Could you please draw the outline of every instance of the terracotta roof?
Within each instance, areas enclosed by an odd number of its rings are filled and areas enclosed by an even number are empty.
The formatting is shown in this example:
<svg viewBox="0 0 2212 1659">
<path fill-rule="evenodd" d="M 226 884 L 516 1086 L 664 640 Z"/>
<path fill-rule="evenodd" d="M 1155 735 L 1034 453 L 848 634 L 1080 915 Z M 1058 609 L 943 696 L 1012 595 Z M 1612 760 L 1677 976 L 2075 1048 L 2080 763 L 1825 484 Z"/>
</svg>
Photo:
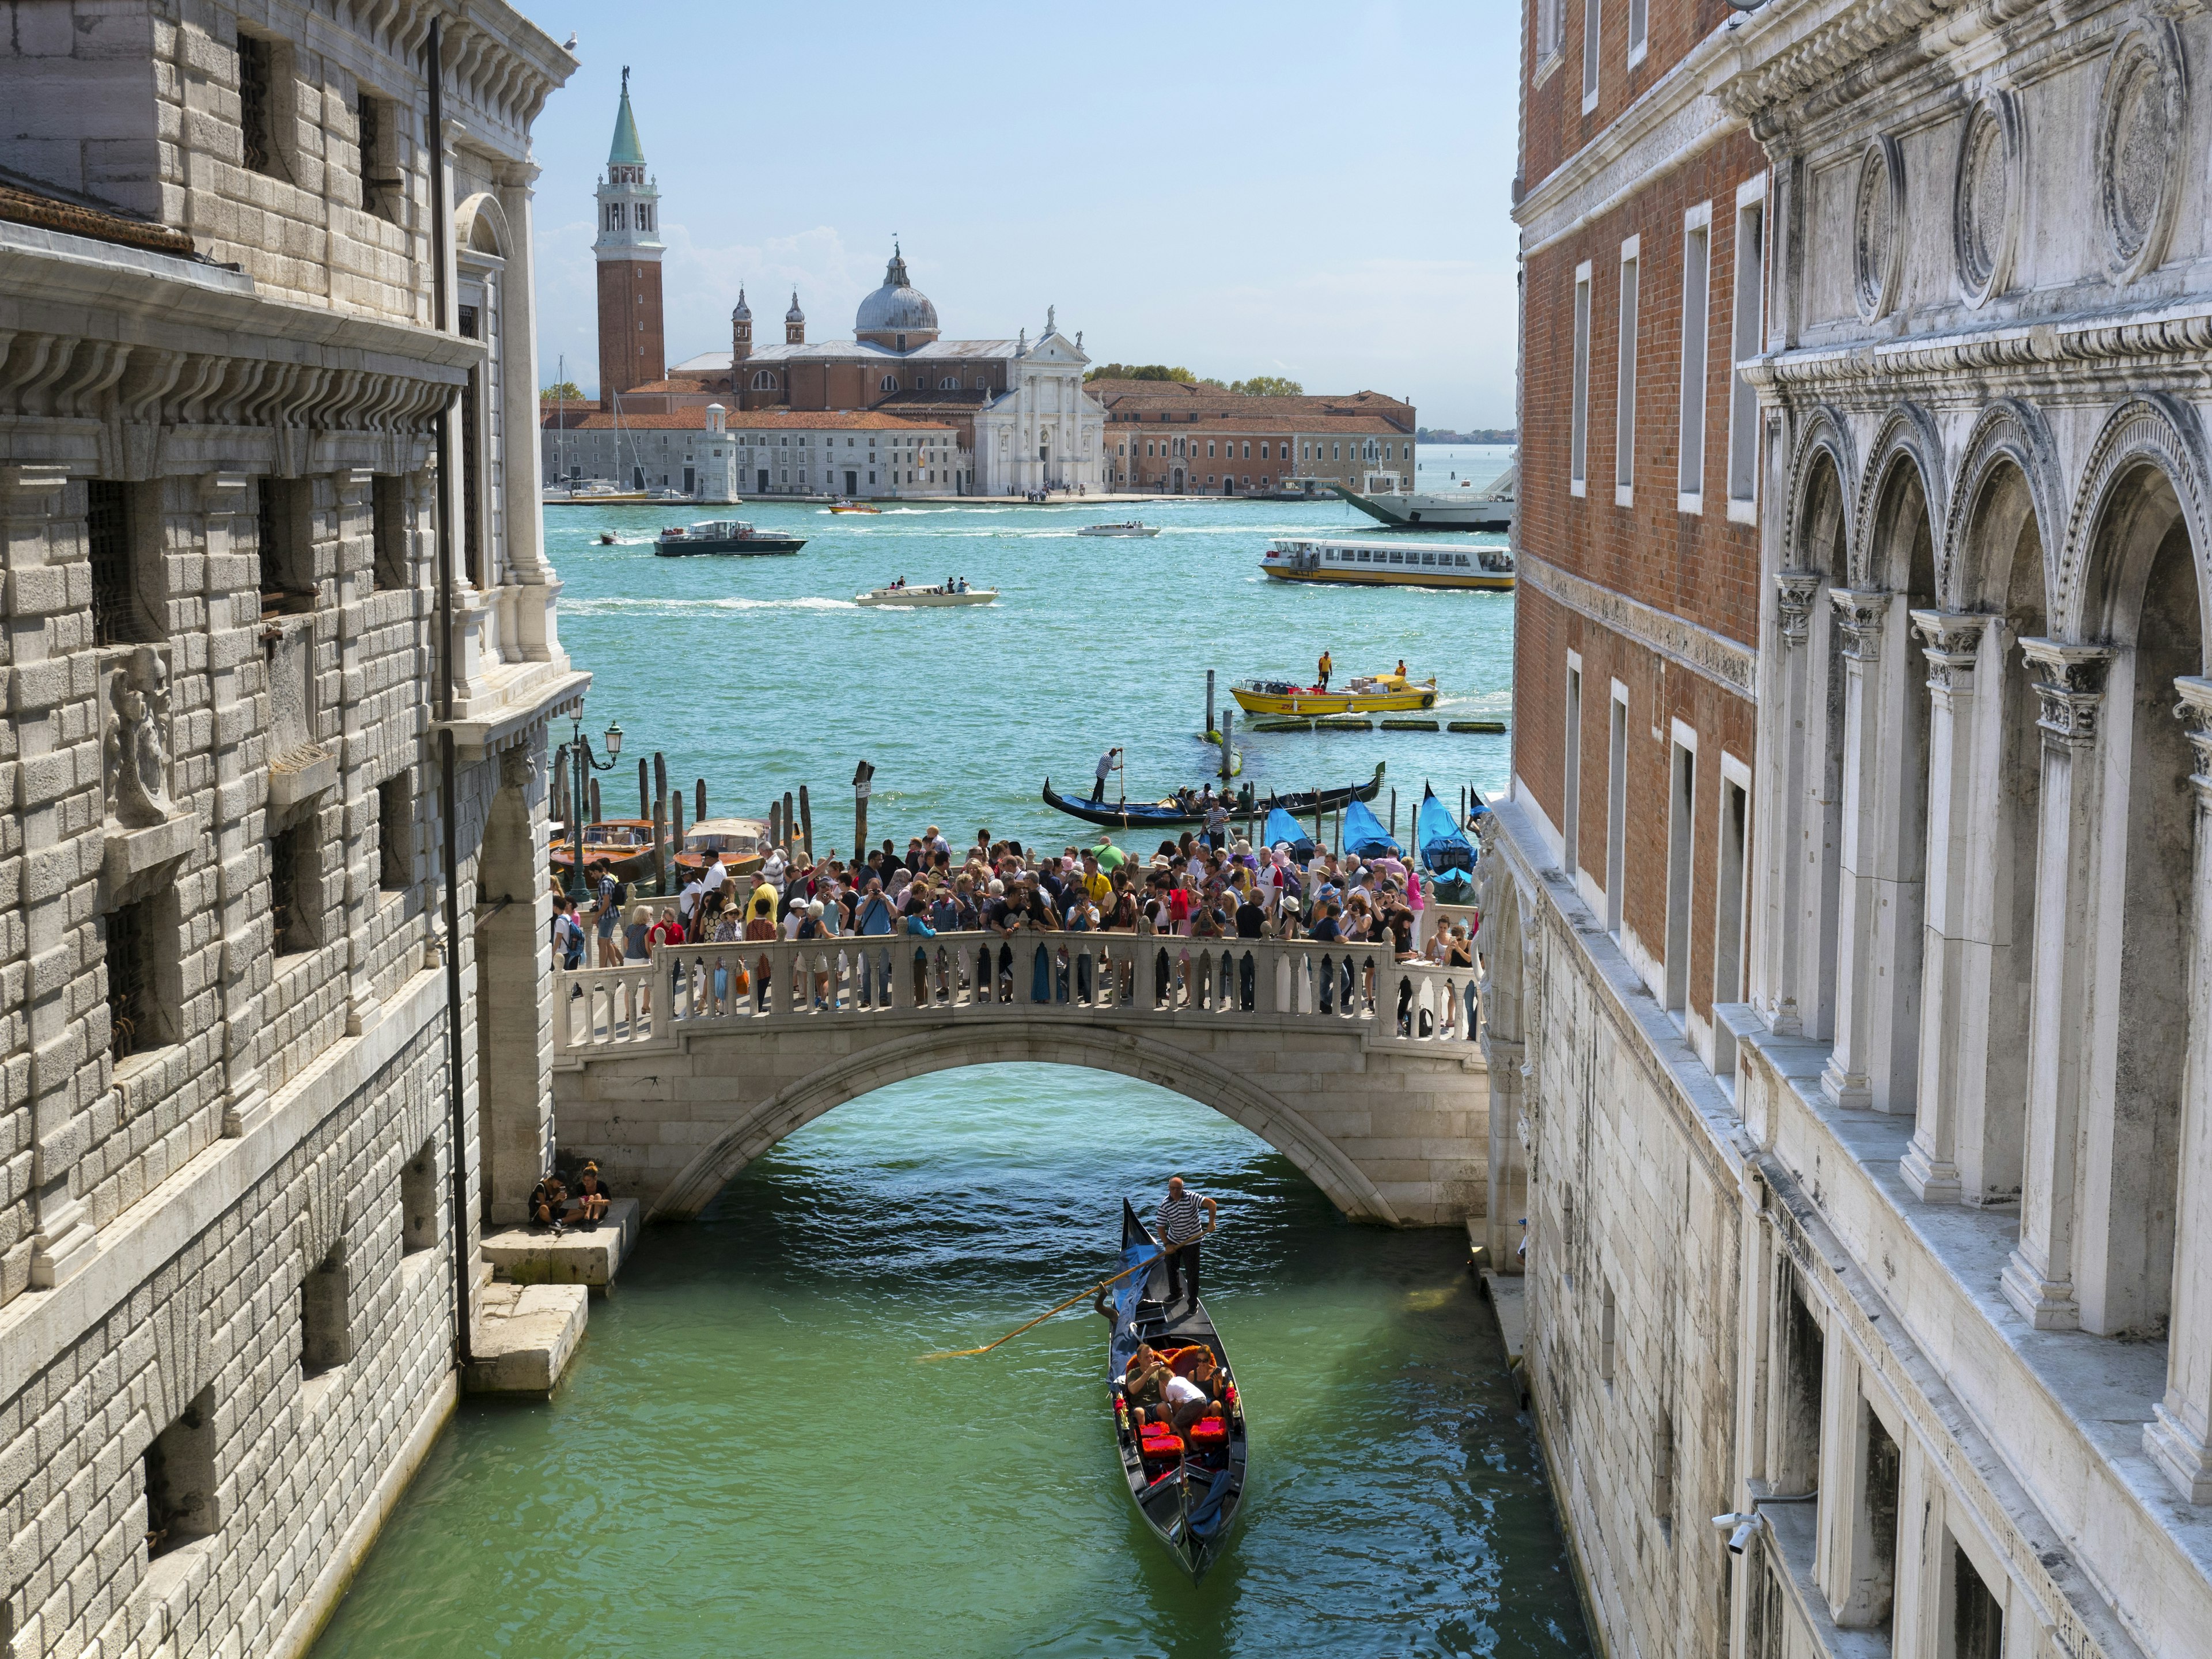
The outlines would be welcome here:
<svg viewBox="0 0 2212 1659">
<path fill-rule="evenodd" d="M 1179 425 L 1195 414 L 1201 421 L 1215 415 L 1230 416 L 1250 414 L 1277 420 L 1326 416 L 1378 416 L 1394 422 L 1394 428 L 1412 431 L 1413 405 L 1369 390 L 1352 393 L 1263 398 L 1231 392 L 1218 385 L 1127 380 L 1098 380 L 1088 383 L 1085 390 L 1119 420 L 1135 415 L 1158 419 L 1163 414 Z"/>
<path fill-rule="evenodd" d="M 643 393 L 693 394 L 728 389 L 729 376 L 725 374 L 719 375 L 682 375 L 626 388 L 622 394 L 625 397 Z"/>
<path fill-rule="evenodd" d="M 794 410 L 772 408 L 749 411 L 732 410 L 726 411 L 725 426 L 731 431 L 822 429 L 920 431 L 937 428 L 943 423 L 897 418 L 866 411 Z M 627 431 L 669 430 L 704 430 L 708 427 L 708 409 L 701 405 L 664 411 L 623 412 L 619 428 Z M 566 429 L 599 431 L 617 429 L 616 416 L 611 413 L 592 412 L 579 421 L 572 410 Z M 559 425 L 549 409 L 540 424 L 552 429 Z"/>
<path fill-rule="evenodd" d="M 1177 418 L 1170 422 L 1136 422 L 1117 417 L 1106 428 L 1109 437 L 1115 441 L 1133 437 L 1199 437 L 1225 432 L 1255 435 L 1339 435 L 1369 434 L 1413 441 L 1413 434 L 1381 416 L 1335 416 L 1302 414 L 1289 410 L 1279 416 L 1245 415 L 1215 416 L 1201 411 L 1193 419 Z"/>
<path fill-rule="evenodd" d="M 118 245 L 133 246 L 185 258 L 193 257 L 197 250 L 190 236 L 165 226 L 88 205 L 81 205 L 19 183 L 0 178 L 0 219 Z"/>
</svg>

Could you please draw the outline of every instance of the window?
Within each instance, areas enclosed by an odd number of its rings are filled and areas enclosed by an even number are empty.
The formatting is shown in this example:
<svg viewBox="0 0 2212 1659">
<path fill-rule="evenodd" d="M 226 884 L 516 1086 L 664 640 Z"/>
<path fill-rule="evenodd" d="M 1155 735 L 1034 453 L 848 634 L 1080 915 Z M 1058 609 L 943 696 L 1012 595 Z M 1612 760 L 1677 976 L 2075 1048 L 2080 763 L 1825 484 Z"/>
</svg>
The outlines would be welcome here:
<svg viewBox="0 0 2212 1659">
<path fill-rule="evenodd" d="M 1946 1659 L 2002 1659 L 2004 1646 L 2002 1607 L 1961 1546 L 1950 1539 L 1947 1528 L 1945 1536 L 1952 1546 L 1945 1575 L 1950 1612 L 1948 1630 L 1938 1632 L 1948 1638 L 1948 1645 L 1942 1650 Z"/>
<path fill-rule="evenodd" d="M 1545 71 L 1563 50 L 1565 0 L 1536 0 L 1536 79 L 1541 81 Z"/>
<path fill-rule="evenodd" d="M 376 475 L 372 483 L 373 531 L 372 589 L 379 590 L 398 589 L 408 586 L 410 561 L 407 534 L 406 480 L 398 475 Z"/>
<path fill-rule="evenodd" d="M 636 216 L 639 231 L 649 234 L 653 229 L 653 209 L 651 204 L 641 203 L 637 207 Z"/>
<path fill-rule="evenodd" d="M 1648 42 L 1648 0 L 1630 0 L 1626 64 L 1631 69 L 1641 63 L 1646 55 Z"/>
<path fill-rule="evenodd" d="M 414 817 L 410 778 L 405 769 L 378 787 L 379 864 L 379 887 L 385 892 L 404 891 L 413 884 L 415 852 Z"/>
<path fill-rule="evenodd" d="M 433 1248 L 439 1237 L 441 1206 L 436 1141 L 434 1138 L 426 1141 L 403 1167 L 400 1175 L 400 1196 L 403 1227 L 403 1254 L 412 1254 Z"/>
<path fill-rule="evenodd" d="M 313 818 L 272 836 L 269 845 L 270 862 L 270 897 L 275 950 L 280 957 L 311 950 L 317 944 L 320 921 L 319 902 L 322 885 L 319 848 L 313 838 Z"/>
<path fill-rule="evenodd" d="M 365 88 L 357 88 L 356 105 L 361 204 L 363 210 L 396 223 L 404 196 L 404 179 L 398 165 L 395 118 L 391 104 Z"/>
<path fill-rule="evenodd" d="M 130 486 L 114 480 L 88 480 L 87 531 L 91 571 L 94 644 L 103 646 L 142 641 L 156 637 L 143 623 L 133 592 L 132 523 Z"/>
<path fill-rule="evenodd" d="M 1616 1344 L 1616 1310 L 1615 1298 L 1610 1284 L 1603 1285 L 1600 1314 L 1598 1371 L 1601 1380 L 1609 1383 L 1613 1380 Z"/>
<path fill-rule="evenodd" d="M 1720 831 L 1716 888 L 1716 925 L 1713 1000 L 1717 1004 L 1741 1001 L 1745 994 L 1743 967 L 1747 854 L 1749 772 L 1725 753 L 1723 757 L 1718 827 Z M 1716 1070 L 1733 1069 L 1732 1050 L 1723 1064 L 1717 1060 Z"/>
<path fill-rule="evenodd" d="M 1781 1407 L 1775 1419 L 1769 1478 L 1777 1489 L 1791 1492 L 1809 1492 L 1819 1487 L 1825 1343 L 1820 1321 L 1805 1302 L 1794 1269 L 1784 1259 L 1778 1273 L 1782 1305 L 1778 1310 L 1777 1369 L 1781 1377 Z"/>
<path fill-rule="evenodd" d="M 1665 1008 L 1686 1016 L 1688 991 L 1697 766 L 1694 735 L 1677 721 L 1671 756 L 1667 881 L 1667 908 L 1663 969 Z"/>
<path fill-rule="evenodd" d="M 1622 890 L 1625 872 L 1625 833 L 1627 752 L 1627 691 L 1617 680 L 1612 689 L 1605 866 L 1605 923 L 1607 931 L 1618 939 L 1622 926 Z"/>
<path fill-rule="evenodd" d="M 1583 13 L 1583 111 L 1586 114 L 1595 110 L 1598 100 L 1601 25 L 1601 0 L 1584 0 Z"/>
<path fill-rule="evenodd" d="M 1576 269 L 1573 300 L 1573 348 L 1570 452 L 1571 465 L 1570 477 L 1571 494 L 1578 496 L 1587 494 L 1587 412 L 1589 345 L 1591 265 L 1586 261 Z"/>
<path fill-rule="evenodd" d="M 237 38 L 243 165 L 249 170 L 274 176 L 278 173 L 275 127 L 275 52 L 270 41 L 241 32 Z"/>
<path fill-rule="evenodd" d="M 1764 211 L 1765 174 L 1746 185 L 1739 193 L 1735 250 L 1728 470 L 1729 518 L 1736 522 L 1755 522 L 1758 455 L 1758 403 L 1756 391 L 1741 372 L 1741 365 L 1759 356 L 1763 349 Z"/>
<path fill-rule="evenodd" d="M 1701 513 L 1705 450 L 1704 443 L 1710 262 L 1710 204 L 1692 210 L 1686 219 L 1684 246 L 1679 493 L 1679 511 Z"/>
<path fill-rule="evenodd" d="M 1896 1576 L 1901 1466 L 1900 1449 L 1877 1413 L 1863 1402 L 1859 1407 L 1864 1420 L 1864 1449 L 1859 1504 L 1852 1522 L 1853 1583 L 1842 1623 L 1887 1631 L 1892 1627 Z"/>
<path fill-rule="evenodd" d="M 264 614 L 311 608 L 315 597 L 312 553 L 311 485 L 306 481 L 264 477 L 259 483 L 257 523 L 260 591 Z"/>
<path fill-rule="evenodd" d="M 175 929 L 163 915 L 163 907 L 174 901 L 164 894 L 109 911 L 104 919 L 111 1059 L 115 1062 L 176 1040 L 172 1017 L 178 996 L 178 987 L 163 991 L 165 957 L 173 951 Z"/>
<path fill-rule="evenodd" d="M 1566 678 L 1562 805 L 1562 866 L 1571 882 L 1578 870 L 1578 830 L 1580 788 L 1582 669 L 1579 657 L 1570 653 Z"/>
<path fill-rule="evenodd" d="M 1622 244 L 1620 296 L 1615 488 L 1615 505 L 1627 506 L 1632 503 L 1639 256 L 1640 238 L 1632 237 Z"/>
<path fill-rule="evenodd" d="M 351 1279 L 343 1239 L 339 1240 L 315 1267 L 304 1275 L 301 1292 L 301 1368 L 303 1377 L 313 1379 L 343 1364 L 352 1353 L 349 1312 Z"/>
<path fill-rule="evenodd" d="M 751 380 L 751 389 L 758 391 L 768 391 L 775 389 L 777 383 L 776 377 L 772 371 L 763 370 L 756 373 Z M 895 389 L 895 381 L 887 382 L 884 390 Z"/>
<path fill-rule="evenodd" d="M 219 1525 L 216 1451 L 214 1389 L 212 1383 L 192 1399 L 180 1415 L 155 1438 L 144 1456 L 143 1471 L 148 1504 L 146 1538 L 149 1559 L 157 1559 L 181 1545 L 216 1533 Z"/>
</svg>

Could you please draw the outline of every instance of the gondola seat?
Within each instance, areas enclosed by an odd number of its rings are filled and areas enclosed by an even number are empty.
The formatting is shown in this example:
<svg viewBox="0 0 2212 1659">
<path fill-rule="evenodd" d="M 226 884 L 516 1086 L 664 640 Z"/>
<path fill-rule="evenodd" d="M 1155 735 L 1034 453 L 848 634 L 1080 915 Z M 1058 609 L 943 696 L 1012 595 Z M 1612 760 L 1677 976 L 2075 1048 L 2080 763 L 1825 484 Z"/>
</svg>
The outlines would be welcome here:
<svg viewBox="0 0 2212 1659">
<path fill-rule="evenodd" d="M 1184 1455 L 1183 1442 L 1173 1431 L 1163 1425 L 1147 1425 L 1144 1429 L 1139 1445 L 1141 1456 L 1146 1462 L 1171 1463 L 1180 1462 Z"/>
<path fill-rule="evenodd" d="M 1194 1424 L 1188 1432 L 1191 1449 L 1194 1452 L 1221 1451 L 1227 1449 L 1230 1438 L 1229 1425 L 1219 1416 L 1209 1416 Z"/>
</svg>

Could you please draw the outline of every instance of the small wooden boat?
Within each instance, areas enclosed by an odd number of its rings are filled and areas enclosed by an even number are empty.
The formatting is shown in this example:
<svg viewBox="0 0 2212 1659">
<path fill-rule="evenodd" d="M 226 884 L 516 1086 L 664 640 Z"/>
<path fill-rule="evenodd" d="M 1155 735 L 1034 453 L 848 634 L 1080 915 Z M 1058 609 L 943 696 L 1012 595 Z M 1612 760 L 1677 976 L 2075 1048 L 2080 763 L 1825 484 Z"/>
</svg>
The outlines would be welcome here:
<svg viewBox="0 0 2212 1659">
<path fill-rule="evenodd" d="M 1045 781 L 1042 799 L 1057 810 L 1091 823 L 1111 828 L 1197 826 L 1204 822 L 1205 812 L 1197 793 L 1187 789 L 1157 802 L 1094 803 L 1063 797 Z M 1354 800 L 1371 800 L 1380 792 L 1384 775 L 1384 763 L 1378 763 L 1371 779 L 1358 785 L 1259 798 L 1249 788 L 1226 799 L 1231 820 L 1243 822 L 1261 817 L 1279 808 L 1297 816 L 1340 809 Z"/>
<path fill-rule="evenodd" d="M 882 509 L 871 505 L 857 504 L 848 501 L 841 501 L 832 504 L 828 511 L 836 514 L 879 514 Z"/>
<path fill-rule="evenodd" d="M 986 605 L 994 602 L 997 593 L 994 588 L 975 589 L 942 586 L 916 587 L 892 586 L 855 595 L 855 602 L 862 606 L 932 607 Z"/>
<path fill-rule="evenodd" d="M 1141 520 L 1121 522 L 1093 525 L 1079 529 L 1079 535 L 1090 537 L 1146 538 L 1156 537 L 1159 532 L 1158 527 L 1147 526 Z"/>
<path fill-rule="evenodd" d="M 1244 1413 L 1224 1345 L 1201 1301 L 1167 1306 L 1167 1272 L 1158 1246 L 1125 1199 L 1122 1227 L 1123 1267 L 1150 1261 L 1113 1289 L 1109 1359 L 1117 1450 L 1138 1515 L 1194 1581 L 1221 1558 L 1238 1518 L 1249 1468 L 1249 1440 Z M 1199 1352 L 1211 1352 L 1218 1368 L 1215 1382 L 1222 1402 L 1214 1412 L 1178 1434 L 1161 1425 L 1137 1425 L 1122 1390 L 1130 1359 L 1140 1343 L 1148 1343 L 1181 1371 Z"/>
<path fill-rule="evenodd" d="M 805 544 L 803 538 L 759 532 L 750 523 L 734 520 L 716 520 L 663 529 L 655 544 L 655 554 L 663 556 L 682 556 L 697 555 L 773 555 L 796 554 Z"/>
<path fill-rule="evenodd" d="M 755 874 L 765 862 L 769 827 L 765 820 L 742 817 L 706 818 L 690 826 L 685 834 L 683 849 L 675 854 L 674 864 L 684 879 L 704 872 L 709 852 L 720 851 L 726 871 L 733 876 Z"/>
<path fill-rule="evenodd" d="M 653 824 L 647 819 L 604 819 L 584 826 L 585 858 L 587 869 L 605 858 L 617 879 L 630 883 L 653 877 Z M 550 846 L 549 863 L 566 878 L 573 863 L 572 848 L 565 832 Z"/>
<path fill-rule="evenodd" d="M 1279 682 L 1259 681 L 1231 687 L 1231 696 L 1248 714 L 1306 717 L 1430 708 L 1437 698 L 1435 678 L 1419 683 L 1394 673 L 1351 679 L 1340 690 L 1326 691 L 1318 686 L 1301 686 Z"/>
</svg>

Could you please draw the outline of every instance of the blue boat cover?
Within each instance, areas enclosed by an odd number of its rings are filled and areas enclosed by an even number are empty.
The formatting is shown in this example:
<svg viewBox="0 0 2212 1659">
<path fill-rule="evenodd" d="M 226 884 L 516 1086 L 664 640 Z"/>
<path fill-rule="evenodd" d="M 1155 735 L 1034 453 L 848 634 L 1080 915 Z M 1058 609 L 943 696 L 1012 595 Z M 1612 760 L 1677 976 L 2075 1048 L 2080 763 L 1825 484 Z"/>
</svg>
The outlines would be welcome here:
<svg viewBox="0 0 2212 1659">
<path fill-rule="evenodd" d="M 1343 844 L 1346 851 L 1364 858 L 1402 854 L 1403 850 L 1364 803 L 1354 799 L 1346 809 L 1343 823 Z"/>
<path fill-rule="evenodd" d="M 1454 823 L 1451 811 L 1431 792 L 1426 793 L 1416 817 L 1415 836 L 1423 867 L 1433 874 L 1441 875 L 1449 872 L 1472 872 L 1477 850 L 1472 838 Z"/>
<path fill-rule="evenodd" d="M 1312 838 L 1292 815 L 1279 806 L 1270 810 L 1265 822 L 1262 838 L 1264 845 L 1271 848 L 1279 844 L 1287 844 L 1294 854 L 1310 854 L 1315 849 Z"/>
</svg>

